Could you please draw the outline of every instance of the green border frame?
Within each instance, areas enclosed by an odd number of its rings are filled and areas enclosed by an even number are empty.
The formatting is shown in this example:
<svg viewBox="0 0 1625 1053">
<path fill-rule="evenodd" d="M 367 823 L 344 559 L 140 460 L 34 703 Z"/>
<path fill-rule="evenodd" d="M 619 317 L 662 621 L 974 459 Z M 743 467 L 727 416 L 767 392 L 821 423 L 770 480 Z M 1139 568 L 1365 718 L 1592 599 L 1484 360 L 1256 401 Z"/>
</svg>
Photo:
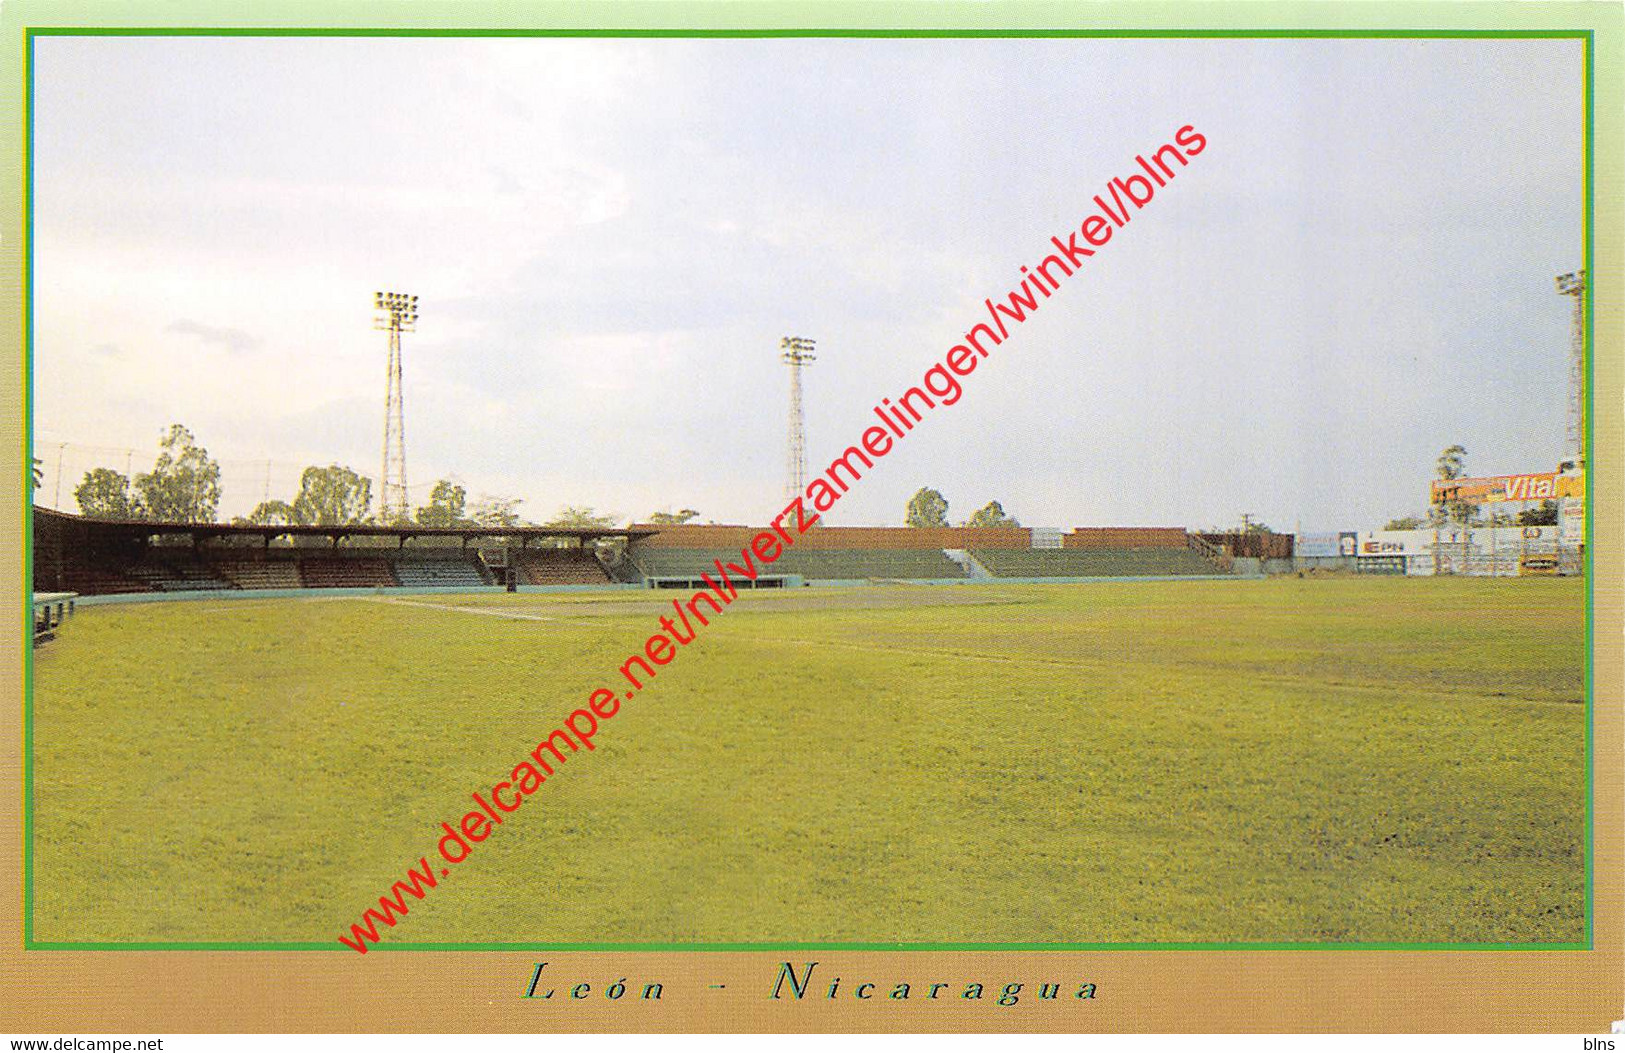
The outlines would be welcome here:
<svg viewBox="0 0 1625 1053">
<path fill-rule="evenodd" d="M 1471 951 L 1594 951 L 1595 779 L 1594 637 L 1595 633 L 1594 415 L 1595 163 L 1595 29 L 1258 29 L 1020 29 L 929 28 L 895 29 L 818 28 L 688 29 L 611 28 L 207 27 L 152 27 L 24 26 L 22 64 L 24 209 L 23 266 L 23 495 L 24 680 L 23 751 L 23 950 L 113 951 L 344 951 L 336 942 L 112 942 L 35 940 L 33 929 L 33 591 L 32 480 L 33 455 L 34 40 L 43 36 L 156 37 L 676 38 L 749 39 L 824 38 L 849 39 L 933 38 L 938 39 L 1575 39 L 1584 41 L 1583 255 L 1587 277 L 1583 343 L 1586 491 L 1585 745 L 1586 749 L 1585 890 L 1584 940 L 1577 942 L 1534 943 L 1366 942 L 1057 942 L 1053 943 L 817 942 L 702 943 L 380 942 L 372 951 L 905 951 L 1282 951 L 1286 950 Z"/>
</svg>

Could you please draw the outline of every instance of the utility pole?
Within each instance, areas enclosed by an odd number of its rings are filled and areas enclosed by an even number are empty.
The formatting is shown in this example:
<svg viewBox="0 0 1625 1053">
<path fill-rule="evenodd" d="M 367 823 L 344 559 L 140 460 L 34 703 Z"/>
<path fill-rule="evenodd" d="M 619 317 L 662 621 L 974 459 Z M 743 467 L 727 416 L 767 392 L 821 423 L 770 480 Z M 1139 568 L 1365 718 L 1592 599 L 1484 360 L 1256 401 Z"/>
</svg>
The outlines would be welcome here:
<svg viewBox="0 0 1625 1053">
<path fill-rule="evenodd" d="M 379 520 L 383 523 L 404 519 L 408 513 L 408 497 L 405 461 L 401 350 L 401 333 L 415 331 L 415 323 L 418 317 L 417 296 L 392 292 L 375 292 L 375 328 L 387 331 L 389 352 L 386 376 L 385 422 L 380 490 Z"/>
<path fill-rule="evenodd" d="M 805 483 L 805 444 L 802 399 L 801 369 L 815 361 L 814 338 L 786 337 L 781 340 L 781 360 L 790 367 L 791 373 L 789 411 L 788 420 L 786 498 L 791 499 L 803 495 Z"/>
</svg>

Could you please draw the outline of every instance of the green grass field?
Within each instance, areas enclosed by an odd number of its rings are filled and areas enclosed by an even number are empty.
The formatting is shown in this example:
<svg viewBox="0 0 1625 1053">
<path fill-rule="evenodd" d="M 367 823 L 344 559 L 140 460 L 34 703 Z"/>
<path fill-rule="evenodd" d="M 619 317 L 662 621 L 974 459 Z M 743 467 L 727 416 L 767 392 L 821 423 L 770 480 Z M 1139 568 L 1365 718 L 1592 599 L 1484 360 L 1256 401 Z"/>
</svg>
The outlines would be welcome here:
<svg viewBox="0 0 1625 1053">
<path fill-rule="evenodd" d="M 800 590 L 744 596 L 597 735 L 598 750 L 571 761 L 386 936 L 386 942 L 608 943 L 1574 942 L 1584 938 L 1586 808 L 1583 583 L 1576 580 L 1287 580 Z M 36 941 L 335 942 L 471 803 L 638 648 L 676 593 L 236 600 L 86 608 L 34 658 L 33 920 Z"/>
</svg>

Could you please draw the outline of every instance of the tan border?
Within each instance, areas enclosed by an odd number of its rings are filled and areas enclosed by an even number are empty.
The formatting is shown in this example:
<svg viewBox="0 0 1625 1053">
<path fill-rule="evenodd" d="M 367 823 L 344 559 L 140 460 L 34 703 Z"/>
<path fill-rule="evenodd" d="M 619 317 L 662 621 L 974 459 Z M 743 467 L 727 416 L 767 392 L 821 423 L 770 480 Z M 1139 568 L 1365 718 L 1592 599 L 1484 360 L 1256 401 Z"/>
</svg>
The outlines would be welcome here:
<svg viewBox="0 0 1625 1053">
<path fill-rule="evenodd" d="M 966 1031 L 1604 1031 L 1625 1012 L 1625 896 L 1622 892 L 1625 626 L 1622 479 L 1622 282 L 1622 90 L 1621 9 L 1606 4 L 1158 4 L 1094 7 L 1045 5 L 719 5 L 471 4 L 455 9 L 344 2 L 320 9 L 326 24 L 537 25 L 541 24 L 750 25 L 1026 26 L 1301 28 L 1591 28 L 1596 29 L 1594 319 L 1596 370 L 1593 492 L 1595 532 L 1595 950 L 1588 952 L 1301 951 L 966 953 L 391 953 L 366 956 L 301 952 L 70 952 L 21 950 L 21 495 L 15 484 L 4 485 L 0 529 L 5 551 L 0 780 L 10 804 L 0 810 L 0 841 L 7 859 L 0 878 L 0 1029 L 34 1033 L 250 1031 Z M 222 8 L 198 3 L 95 6 L 15 0 L 0 10 L 0 102 L 8 138 L 0 160 L 1 209 L 0 366 L 0 479 L 22 480 L 21 329 L 20 27 L 25 24 L 208 23 Z M 958 982 L 939 1003 L 768 998 L 779 962 L 819 960 L 821 982 L 838 972 L 845 992 L 855 982 Z M 547 960 L 551 979 L 593 982 L 591 998 L 520 999 L 536 960 Z M 958 999 L 966 982 L 1028 982 L 1018 1007 Z M 317 17 L 310 5 L 264 5 L 236 23 L 301 24 Z M 601 985 L 625 976 L 632 993 L 618 1003 L 600 999 Z M 1034 999 L 1038 981 L 1063 982 L 1059 1001 Z M 637 998 L 646 979 L 665 983 L 659 1003 Z M 1092 1003 L 1070 997 L 1084 979 L 1100 985 Z"/>
</svg>

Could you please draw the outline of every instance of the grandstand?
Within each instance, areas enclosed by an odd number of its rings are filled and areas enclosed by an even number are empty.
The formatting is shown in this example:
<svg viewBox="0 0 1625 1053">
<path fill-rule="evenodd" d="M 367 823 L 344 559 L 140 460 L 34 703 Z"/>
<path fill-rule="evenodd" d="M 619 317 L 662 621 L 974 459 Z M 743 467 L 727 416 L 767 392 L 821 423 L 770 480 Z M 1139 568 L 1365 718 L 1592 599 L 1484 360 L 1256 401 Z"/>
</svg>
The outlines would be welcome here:
<svg viewBox="0 0 1625 1053">
<path fill-rule="evenodd" d="M 410 526 L 260 526 L 93 520 L 36 507 L 34 511 L 35 591 L 63 591 L 85 596 L 167 593 L 213 594 L 252 591 L 316 589 L 358 589 L 473 590 L 503 586 L 509 566 L 517 571 L 516 585 L 544 587 L 618 584 L 594 555 L 596 541 L 613 538 L 632 544 L 650 531 L 535 528 L 505 528 L 498 534 L 475 528 L 430 528 Z"/>
<path fill-rule="evenodd" d="M 766 527 L 703 525 L 648 525 L 602 530 L 437 528 L 373 526 L 310 527 L 98 521 L 36 508 L 35 589 L 92 596 L 134 593 L 213 593 L 306 589 L 360 589 L 457 590 L 625 586 L 698 588 L 719 563 L 738 566 Z M 742 588 L 773 588 L 825 583 L 1220 576 L 1233 570 L 1227 551 L 1179 528 L 1077 528 L 1066 534 L 1017 528 L 817 527 L 795 537 L 770 564 L 754 558 L 755 578 L 735 571 L 729 577 Z M 598 545 L 609 540 L 613 555 L 599 559 Z"/>
</svg>

